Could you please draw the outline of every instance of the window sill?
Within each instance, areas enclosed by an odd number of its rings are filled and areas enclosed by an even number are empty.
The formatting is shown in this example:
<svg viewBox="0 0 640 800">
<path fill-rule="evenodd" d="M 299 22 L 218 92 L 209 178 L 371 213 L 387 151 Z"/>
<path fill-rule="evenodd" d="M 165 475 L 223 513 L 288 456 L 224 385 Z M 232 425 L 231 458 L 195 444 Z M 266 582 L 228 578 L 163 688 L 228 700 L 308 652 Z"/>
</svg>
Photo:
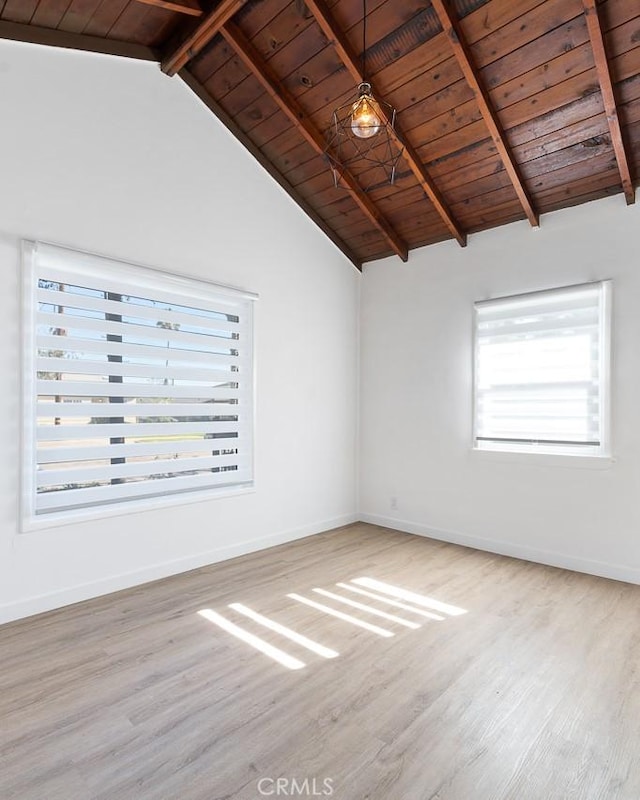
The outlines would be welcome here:
<svg viewBox="0 0 640 800">
<path fill-rule="evenodd" d="M 554 454 L 550 453 L 522 452 L 504 450 L 493 450 L 477 448 L 470 448 L 471 458 L 490 462 L 515 464 L 519 463 L 527 466 L 578 469 L 605 470 L 610 469 L 615 462 L 615 457 L 608 455 Z"/>
<path fill-rule="evenodd" d="M 254 483 L 245 485 L 231 486 L 199 492 L 195 494 L 174 495 L 146 498 L 119 503 L 108 506 L 96 506 L 84 509 L 68 510 L 36 517 L 23 518 L 19 533 L 29 533 L 74 524 L 93 522 L 100 519 L 126 515 L 130 515 L 169 507 L 185 505 L 248 494 L 256 492 Z"/>
</svg>

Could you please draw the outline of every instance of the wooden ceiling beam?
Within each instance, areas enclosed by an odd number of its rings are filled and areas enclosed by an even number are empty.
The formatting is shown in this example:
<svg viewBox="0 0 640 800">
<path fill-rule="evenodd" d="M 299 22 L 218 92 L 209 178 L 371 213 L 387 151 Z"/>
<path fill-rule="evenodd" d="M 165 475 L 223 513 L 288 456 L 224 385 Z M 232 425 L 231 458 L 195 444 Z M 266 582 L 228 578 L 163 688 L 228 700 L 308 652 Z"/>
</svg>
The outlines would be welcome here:
<svg viewBox="0 0 640 800">
<path fill-rule="evenodd" d="M 214 9 L 207 14 L 162 60 L 161 67 L 163 72 L 170 76 L 174 75 L 181 69 L 207 45 L 220 30 L 223 25 L 234 16 L 241 7 L 245 5 L 248 0 L 221 0 Z"/>
<path fill-rule="evenodd" d="M 157 7 L 176 12 L 182 13 L 193 16 L 201 16 L 204 12 L 196 0 L 137 0 L 140 2 Z"/>
<path fill-rule="evenodd" d="M 609 64 L 607 56 L 603 32 L 595 0 L 583 0 L 583 4 L 587 27 L 594 56 L 594 60 L 612 143 L 627 204 L 631 206 L 635 201 L 635 189 L 631 176 L 628 160 L 621 129 Z"/>
<path fill-rule="evenodd" d="M 409 167 L 452 235 L 462 247 L 467 243 L 466 235 L 455 220 L 438 188 L 429 175 L 416 150 L 413 146 L 397 128 L 391 127 L 392 136 L 397 147 L 404 151 L 403 156 Z M 354 79 L 356 85 L 363 81 L 363 77 L 360 60 L 350 43 L 333 18 L 325 0 L 305 0 L 306 5 L 330 43 L 335 49 L 340 59 Z M 383 96 L 376 93 L 375 85 L 367 78 L 372 87 L 373 96 Z"/>
<path fill-rule="evenodd" d="M 200 82 L 187 68 L 183 68 L 178 75 L 193 92 L 247 150 L 303 211 L 323 232 L 357 269 L 362 270 L 362 261 L 346 243 L 339 237 L 308 203 L 282 174 L 265 156 L 253 141 L 249 137 L 225 111 Z"/>
<path fill-rule="evenodd" d="M 0 39 L 5 39 L 56 47 L 100 53 L 148 61 L 159 61 L 159 53 L 152 48 L 139 44 L 89 35 L 62 31 L 28 24 L 0 21 Z"/>
<path fill-rule="evenodd" d="M 501 124 L 487 92 L 483 85 L 458 21 L 452 14 L 445 0 L 432 0 L 432 5 L 438 16 L 442 27 L 450 43 L 463 75 L 474 95 L 484 121 L 487 127 L 527 218 L 532 226 L 538 227 L 539 219 L 510 150 Z"/>
<path fill-rule="evenodd" d="M 237 25 L 228 21 L 221 29 L 221 33 L 271 98 L 318 154 L 324 155 L 326 150 L 326 141 L 321 131 L 316 128 L 296 99 L 280 82 L 277 76 L 268 63 L 260 55 Z M 405 262 L 408 258 L 408 246 L 385 218 L 351 173 L 345 169 L 340 176 L 356 203 L 374 226 L 379 229 L 395 253 Z"/>
</svg>

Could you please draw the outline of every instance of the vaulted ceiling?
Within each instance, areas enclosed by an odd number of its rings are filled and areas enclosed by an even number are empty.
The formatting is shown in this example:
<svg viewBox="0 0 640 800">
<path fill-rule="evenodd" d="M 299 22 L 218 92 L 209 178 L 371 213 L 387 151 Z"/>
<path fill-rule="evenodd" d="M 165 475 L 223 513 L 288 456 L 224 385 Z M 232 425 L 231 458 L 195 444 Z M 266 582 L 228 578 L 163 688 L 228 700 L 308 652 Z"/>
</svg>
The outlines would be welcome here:
<svg viewBox="0 0 640 800">
<path fill-rule="evenodd" d="M 619 192 L 621 205 L 633 203 L 640 170 L 640 0 L 367 0 L 365 67 L 375 95 L 394 106 L 398 113 L 390 144 L 402 150 L 394 185 L 381 179 L 365 158 L 341 170 L 337 187 L 329 165 L 327 148 L 333 110 L 353 100 L 363 72 L 363 0 L 4 0 L 0 0 L 0 37 L 157 61 L 167 76 L 179 75 L 356 266 L 393 253 L 405 260 L 410 249 L 452 238 L 464 247 L 468 234 L 524 218 L 537 226 L 540 214 Z"/>
</svg>

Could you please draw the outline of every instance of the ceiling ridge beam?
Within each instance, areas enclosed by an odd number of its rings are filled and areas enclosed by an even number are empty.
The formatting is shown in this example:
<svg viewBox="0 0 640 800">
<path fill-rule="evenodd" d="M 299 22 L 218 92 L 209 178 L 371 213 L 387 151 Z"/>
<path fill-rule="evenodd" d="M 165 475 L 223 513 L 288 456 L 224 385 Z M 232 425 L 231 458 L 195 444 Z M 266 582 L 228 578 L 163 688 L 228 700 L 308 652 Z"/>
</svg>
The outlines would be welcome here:
<svg viewBox="0 0 640 800">
<path fill-rule="evenodd" d="M 153 48 L 135 43 L 106 38 L 85 34 L 68 32 L 27 24 L 11 22 L 2 20 L 0 24 L 0 39 L 4 39 L 70 49 L 80 50 L 155 62 L 159 62 L 159 53 Z"/>
<path fill-rule="evenodd" d="M 234 16 L 248 0 L 221 0 L 215 8 L 211 11 L 197 24 L 191 30 L 182 41 L 163 57 L 161 65 L 162 71 L 171 76 L 178 72 L 207 45 L 220 30 L 223 25 Z"/>
<path fill-rule="evenodd" d="M 608 125 L 622 185 L 627 204 L 631 206 L 635 201 L 635 188 L 632 180 L 621 128 L 612 79 L 607 55 L 602 27 L 595 0 L 583 0 L 584 12 L 596 69 Z"/>
<path fill-rule="evenodd" d="M 204 12 L 196 0 L 138 0 L 138 2 L 172 11 L 200 17 Z"/>
<path fill-rule="evenodd" d="M 390 125 L 390 133 L 397 147 L 404 151 L 403 156 L 414 175 L 448 229 L 461 246 L 465 246 L 467 242 L 466 236 L 454 218 L 437 186 L 427 171 L 415 148 L 395 126 Z M 306 5 L 330 43 L 335 49 L 339 57 L 358 85 L 363 78 L 360 60 L 345 35 L 338 26 L 324 0 L 305 0 Z M 367 81 L 372 87 L 373 96 L 381 96 L 376 90 L 374 83 L 367 77 Z M 385 114 L 382 105 L 379 110 Z"/>
<path fill-rule="evenodd" d="M 266 157 L 258 147 L 211 95 L 207 90 L 187 68 L 183 68 L 178 75 L 189 88 L 247 150 L 265 170 L 334 244 L 357 269 L 362 270 L 362 261 L 344 241 L 338 236 L 283 175 Z"/>
<path fill-rule="evenodd" d="M 506 139 L 504 131 L 487 91 L 482 83 L 476 66 L 458 20 L 451 14 L 446 0 L 432 0 L 432 5 L 438 16 L 442 27 L 451 45 L 455 57 L 467 82 L 473 93 L 483 119 L 487 127 L 527 218 L 533 227 L 539 227 L 539 219 Z"/>
<path fill-rule="evenodd" d="M 324 155 L 326 151 L 326 139 L 310 119 L 295 97 L 282 85 L 272 68 L 260 55 L 238 26 L 229 21 L 220 32 L 278 107 L 291 121 L 302 136 L 318 154 Z M 351 173 L 345 169 L 341 174 L 342 179 L 354 200 L 373 225 L 379 229 L 395 253 L 405 262 L 408 258 L 408 246 L 382 214 Z"/>
</svg>

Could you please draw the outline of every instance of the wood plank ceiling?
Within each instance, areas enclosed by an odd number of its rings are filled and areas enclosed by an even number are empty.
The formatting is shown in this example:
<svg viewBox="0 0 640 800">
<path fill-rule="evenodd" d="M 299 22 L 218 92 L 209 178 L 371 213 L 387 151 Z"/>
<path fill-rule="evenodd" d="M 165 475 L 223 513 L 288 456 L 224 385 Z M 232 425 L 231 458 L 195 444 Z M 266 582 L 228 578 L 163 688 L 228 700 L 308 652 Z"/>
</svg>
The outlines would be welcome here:
<svg viewBox="0 0 640 800">
<path fill-rule="evenodd" d="M 370 181 L 371 173 L 365 162 L 352 165 L 336 188 L 324 151 L 333 109 L 353 98 L 362 74 L 363 0 L 39 0 L 0 0 L 0 37 L 158 61 L 167 76 L 178 74 L 356 265 L 394 253 L 405 260 L 410 249 L 452 238 L 464 247 L 467 234 L 524 218 L 537 226 L 540 214 L 619 192 L 632 204 L 640 171 L 640 0 L 367 0 L 367 74 L 376 95 L 399 110 L 393 139 L 403 150 L 395 185 Z"/>
</svg>

